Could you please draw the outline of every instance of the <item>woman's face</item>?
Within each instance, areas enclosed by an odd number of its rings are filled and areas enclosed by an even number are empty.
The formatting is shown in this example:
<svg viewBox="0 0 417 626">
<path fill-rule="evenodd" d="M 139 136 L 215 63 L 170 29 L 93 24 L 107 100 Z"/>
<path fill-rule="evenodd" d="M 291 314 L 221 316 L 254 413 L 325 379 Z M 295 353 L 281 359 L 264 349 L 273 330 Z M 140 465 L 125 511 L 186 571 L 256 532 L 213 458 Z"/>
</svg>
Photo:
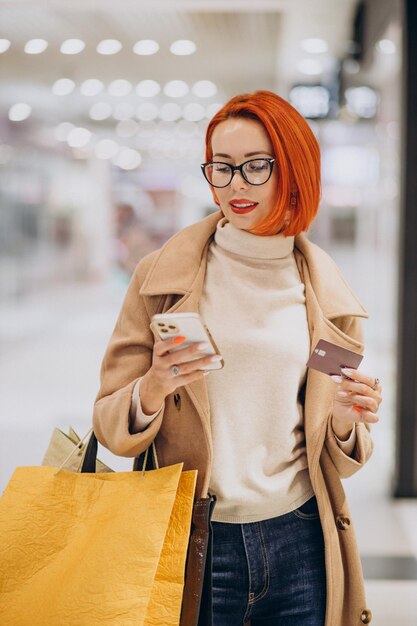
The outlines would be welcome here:
<svg viewBox="0 0 417 626">
<path fill-rule="evenodd" d="M 245 180 L 238 171 L 234 172 L 233 179 L 227 187 L 215 188 L 215 192 L 219 201 L 222 212 L 231 223 L 238 228 L 249 231 L 269 214 L 273 207 L 278 193 L 278 169 L 277 164 L 275 160 L 272 174 L 268 181 L 261 185 L 252 185 Z M 261 123 L 255 120 L 243 118 L 231 118 L 218 124 L 212 134 L 212 143 L 213 161 L 221 161 L 229 164 L 238 165 L 250 159 L 275 157 L 271 141 L 265 129 Z M 258 203 L 253 210 L 247 213 L 238 214 L 233 211 L 231 202 L 239 202 L 254 202 Z"/>
</svg>

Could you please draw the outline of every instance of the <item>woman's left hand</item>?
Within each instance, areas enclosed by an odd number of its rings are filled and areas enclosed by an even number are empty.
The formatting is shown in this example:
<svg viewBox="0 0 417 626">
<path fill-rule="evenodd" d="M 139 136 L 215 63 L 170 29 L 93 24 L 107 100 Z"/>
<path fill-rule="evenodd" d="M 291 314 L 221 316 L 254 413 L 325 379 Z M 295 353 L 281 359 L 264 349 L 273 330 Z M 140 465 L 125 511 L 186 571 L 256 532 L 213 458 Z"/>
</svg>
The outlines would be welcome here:
<svg viewBox="0 0 417 626">
<path fill-rule="evenodd" d="M 338 383 L 335 392 L 333 411 L 333 419 L 340 425 L 344 425 L 347 427 L 354 422 L 367 422 L 374 423 L 380 421 L 376 414 L 382 401 L 382 385 L 379 383 L 373 388 L 375 384 L 375 377 L 367 375 L 356 369 L 348 369 L 342 368 L 342 373 L 349 378 L 337 377 L 337 376 L 331 378 Z M 345 395 L 340 395 L 341 391 Z"/>
</svg>

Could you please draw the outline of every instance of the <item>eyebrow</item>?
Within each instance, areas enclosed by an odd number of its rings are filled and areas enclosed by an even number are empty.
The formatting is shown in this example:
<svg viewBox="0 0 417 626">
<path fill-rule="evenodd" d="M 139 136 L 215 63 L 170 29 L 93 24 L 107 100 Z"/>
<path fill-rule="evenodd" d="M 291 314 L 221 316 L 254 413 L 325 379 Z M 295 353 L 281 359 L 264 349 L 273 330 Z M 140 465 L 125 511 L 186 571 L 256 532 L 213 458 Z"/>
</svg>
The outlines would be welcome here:
<svg viewBox="0 0 417 626">
<path fill-rule="evenodd" d="M 256 151 L 248 153 L 247 153 L 242 156 L 247 157 L 253 156 L 259 154 L 267 154 L 273 157 L 274 155 L 267 151 Z M 218 156 L 226 158 L 233 158 L 229 155 L 224 153 L 217 153 L 213 155 L 213 157 Z"/>
</svg>

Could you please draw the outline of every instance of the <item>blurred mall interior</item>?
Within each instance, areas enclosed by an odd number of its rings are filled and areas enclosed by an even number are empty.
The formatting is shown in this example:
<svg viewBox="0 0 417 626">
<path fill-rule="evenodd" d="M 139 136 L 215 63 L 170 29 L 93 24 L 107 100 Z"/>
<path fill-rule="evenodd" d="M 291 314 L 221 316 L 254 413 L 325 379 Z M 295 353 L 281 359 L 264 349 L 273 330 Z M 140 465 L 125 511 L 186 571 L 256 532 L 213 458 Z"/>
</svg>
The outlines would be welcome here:
<svg viewBox="0 0 417 626">
<path fill-rule="evenodd" d="M 40 465 L 54 427 L 85 434 L 90 426 L 93 402 L 98 389 L 100 363 L 134 267 L 142 257 L 159 246 L 180 229 L 217 210 L 201 171 L 207 122 L 231 96 L 260 89 L 272 90 L 288 100 L 307 118 L 322 148 L 322 198 L 319 212 L 307 235 L 331 255 L 371 316 L 363 321 L 366 349 L 361 368 L 379 376 L 384 389 L 379 423 L 372 425 L 375 452 L 365 468 L 344 482 L 353 517 L 365 575 L 368 602 L 376 626 L 409 626 L 417 624 L 417 511 L 416 348 L 415 255 L 411 238 L 416 218 L 405 221 L 417 199 L 416 180 L 409 164 L 416 155 L 417 131 L 408 107 L 417 104 L 415 67 L 417 30 L 415 3 L 399 0 L 165 0 L 111 2 L 107 0 L 0 1 L 0 333 L 1 349 L 0 486 L 3 491 L 16 465 Z M 133 460 L 115 456 L 100 446 L 99 457 L 115 470 L 131 470 Z"/>
</svg>

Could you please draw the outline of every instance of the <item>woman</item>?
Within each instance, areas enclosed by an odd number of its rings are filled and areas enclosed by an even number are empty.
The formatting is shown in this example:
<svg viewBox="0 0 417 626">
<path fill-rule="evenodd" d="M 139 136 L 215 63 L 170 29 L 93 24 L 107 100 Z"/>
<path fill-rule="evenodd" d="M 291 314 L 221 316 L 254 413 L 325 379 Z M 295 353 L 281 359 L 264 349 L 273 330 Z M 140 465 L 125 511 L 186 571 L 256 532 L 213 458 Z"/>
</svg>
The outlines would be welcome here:
<svg viewBox="0 0 417 626">
<path fill-rule="evenodd" d="M 371 621 L 371 612 L 366 606 L 363 577 L 349 509 L 340 478 L 348 478 L 365 464 L 374 450 L 369 425 L 378 421 L 376 413 L 382 400 L 379 379 L 355 369 L 333 379 L 304 365 L 320 338 L 362 354 L 364 347 L 360 317 L 370 317 L 331 258 L 303 235 L 317 214 L 320 192 L 320 157 L 318 144 L 306 121 L 289 103 L 270 91 L 259 91 L 234 97 L 209 122 L 206 137 L 206 163 L 201 166 L 220 210 L 177 233 L 163 246 L 140 261 L 133 276 L 102 365 L 100 390 L 95 403 L 93 423 L 98 440 L 117 455 L 137 457 L 155 440 L 160 466 L 184 462 L 184 469 L 198 469 L 197 496 L 216 495 L 217 501 L 212 516 L 213 540 L 212 590 L 213 625 L 237 626 L 249 621 L 254 626 L 354 626 Z M 149 327 L 150 317 L 156 312 L 199 311 L 222 353 L 225 368 L 203 374 L 210 357 L 189 360 L 199 352 L 195 343 L 170 355 L 167 351 L 182 340 L 155 341 Z"/>
</svg>

